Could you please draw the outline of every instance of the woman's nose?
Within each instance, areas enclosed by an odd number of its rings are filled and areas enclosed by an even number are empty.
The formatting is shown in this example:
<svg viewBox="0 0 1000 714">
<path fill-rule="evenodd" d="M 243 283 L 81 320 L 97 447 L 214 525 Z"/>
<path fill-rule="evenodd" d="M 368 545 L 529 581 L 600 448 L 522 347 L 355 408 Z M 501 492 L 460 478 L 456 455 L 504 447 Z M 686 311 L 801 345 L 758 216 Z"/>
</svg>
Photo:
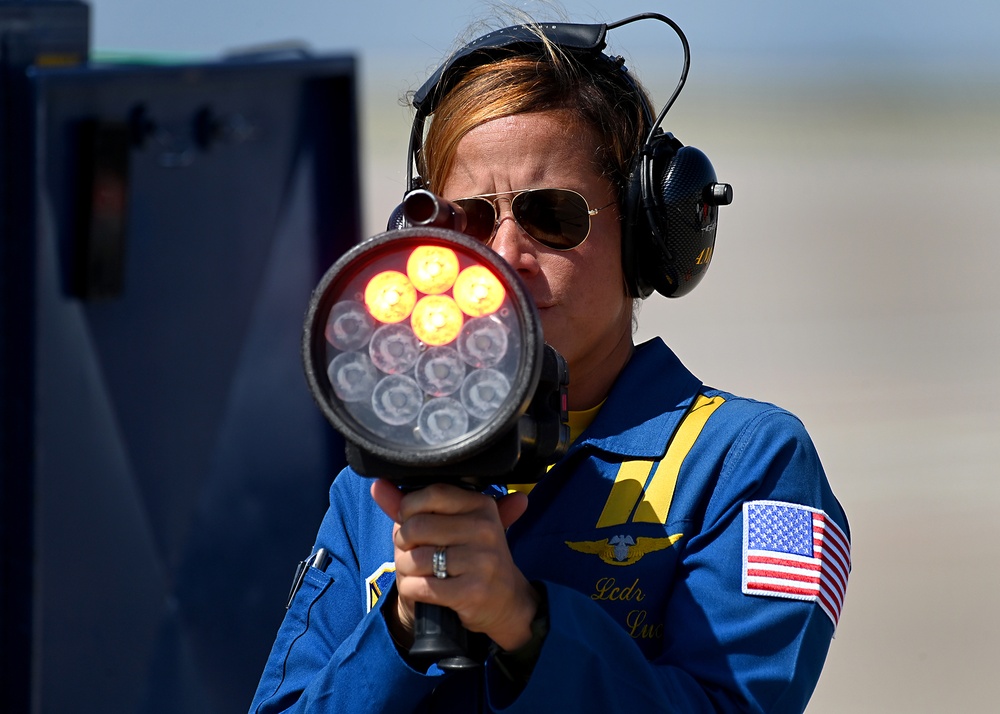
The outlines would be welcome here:
<svg viewBox="0 0 1000 714">
<path fill-rule="evenodd" d="M 518 224 L 511 214 L 502 215 L 497 226 L 495 235 L 490 244 L 491 248 L 513 268 L 519 272 L 533 273 L 537 271 L 538 265 L 534 242 Z"/>
</svg>

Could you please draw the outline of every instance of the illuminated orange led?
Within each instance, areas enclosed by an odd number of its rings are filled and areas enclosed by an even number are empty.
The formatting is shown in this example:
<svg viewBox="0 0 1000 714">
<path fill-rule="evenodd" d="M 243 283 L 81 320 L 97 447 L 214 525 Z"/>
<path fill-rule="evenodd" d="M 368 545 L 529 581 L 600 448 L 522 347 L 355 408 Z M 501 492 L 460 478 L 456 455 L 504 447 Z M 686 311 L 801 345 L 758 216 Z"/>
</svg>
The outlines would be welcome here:
<svg viewBox="0 0 1000 714">
<path fill-rule="evenodd" d="M 365 304 L 370 314 L 376 319 L 384 323 L 398 323 L 409 317 L 417 300 L 417 291 L 406 275 L 397 271 L 388 270 L 375 275 L 368 283 L 365 288 L 364 295 Z"/>
<path fill-rule="evenodd" d="M 442 246 L 419 246 L 412 252 L 407 262 L 407 275 L 415 287 L 420 291 L 429 295 L 442 294 L 452 287 L 459 272 L 459 264 L 457 256 L 453 250 Z"/>
<path fill-rule="evenodd" d="M 431 295 L 421 298 L 414 308 L 411 323 L 415 336 L 424 343 L 431 346 L 439 346 L 449 344 L 458 337 L 464 322 L 464 316 L 456 303 L 451 297 L 443 295 Z"/>
<path fill-rule="evenodd" d="M 456 280 L 453 292 L 455 300 L 463 312 L 472 317 L 479 317 L 488 315 L 497 311 L 504 302 L 506 294 L 505 289 L 499 279 L 487 267 L 480 265 L 473 265 L 463 270 Z"/>
</svg>

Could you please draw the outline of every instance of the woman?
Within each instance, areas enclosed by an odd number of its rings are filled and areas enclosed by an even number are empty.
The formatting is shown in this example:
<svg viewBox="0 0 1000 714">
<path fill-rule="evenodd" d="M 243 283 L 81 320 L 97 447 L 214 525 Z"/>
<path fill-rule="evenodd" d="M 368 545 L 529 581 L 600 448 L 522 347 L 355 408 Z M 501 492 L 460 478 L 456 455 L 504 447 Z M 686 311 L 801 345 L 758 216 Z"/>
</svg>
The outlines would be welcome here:
<svg viewBox="0 0 1000 714">
<path fill-rule="evenodd" d="M 647 99 L 618 61 L 595 52 L 579 52 L 535 27 L 533 40 L 508 44 L 468 55 L 436 84 L 433 118 L 418 157 L 424 187 L 474 211 L 494 205 L 485 239 L 520 275 L 541 314 L 545 337 L 569 362 L 572 447 L 535 487 L 514 487 L 500 498 L 440 484 L 404 494 L 387 481 L 362 479 L 348 468 L 337 477 L 316 545 L 333 555 L 328 566 L 308 569 L 283 624 L 251 709 L 258 712 L 425 711 L 701 711 L 802 711 L 817 681 L 840 611 L 849 563 L 846 520 L 799 420 L 783 410 L 703 386 L 658 339 L 635 348 L 632 341 L 633 301 L 641 292 L 628 256 L 642 255 L 622 229 L 635 161 L 651 125 Z M 416 602 L 441 605 L 457 612 L 463 625 L 492 642 L 484 669 L 444 673 L 412 661 L 408 654 Z M 561 200 L 578 193 L 589 228 L 557 246 L 524 206 L 525 190 L 558 189 Z M 801 564 L 802 570 L 778 563 L 784 557 Z M 822 580 L 838 579 L 832 591 Z"/>
</svg>

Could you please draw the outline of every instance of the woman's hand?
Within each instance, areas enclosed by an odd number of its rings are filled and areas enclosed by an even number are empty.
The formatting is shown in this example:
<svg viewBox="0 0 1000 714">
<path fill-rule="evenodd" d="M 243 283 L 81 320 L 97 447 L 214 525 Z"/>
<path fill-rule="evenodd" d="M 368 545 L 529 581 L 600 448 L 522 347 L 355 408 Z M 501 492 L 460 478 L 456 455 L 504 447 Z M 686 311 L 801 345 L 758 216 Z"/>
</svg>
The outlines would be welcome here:
<svg viewBox="0 0 1000 714">
<path fill-rule="evenodd" d="M 468 630 L 485 634 L 504 650 L 512 651 L 527 643 L 531 636 L 530 624 L 537 610 L 539 595 L 514 563 L 505 536 L 506 529 L 523 514 L 527 506 L 527 496 L 518 492 L 499 499 L 451 485 L 435 484 L 405 494 L 389 481 L 379 479 L 372 484 L 371 493 L 377 504 L 396 524 L 393 530 L 398 598 L 396 612 L 399 627 L 411 638 L 414 603 L 419 601 L 453 609 Z M 447 578 L 437 579 L 432 572 L 432 560 L 435 549 L 446 546 Z"/>
</svg>

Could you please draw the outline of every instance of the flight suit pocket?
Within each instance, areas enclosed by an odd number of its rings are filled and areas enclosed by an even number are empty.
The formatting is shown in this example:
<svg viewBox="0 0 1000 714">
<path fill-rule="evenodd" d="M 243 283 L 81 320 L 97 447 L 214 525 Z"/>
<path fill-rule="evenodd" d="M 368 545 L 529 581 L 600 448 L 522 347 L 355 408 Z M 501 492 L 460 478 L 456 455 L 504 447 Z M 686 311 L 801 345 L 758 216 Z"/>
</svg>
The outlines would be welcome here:
<svg viewBox="0 0 1000 714">
<path fill-rule="evenodd" d="M 310 627 L 310 616 L 314 606 L 333 581 L 332 577 L 323 571 L 310 566 L 303 573 L 297 573 L 295 580 L 295 587 L 289 598 L 287 612 L 272 647 L 270 655 L 259 685 L 255 699 L 261 706 L 277 693 L 290 673 L 304 668 L 292 666 L 294 658 L 309 658 L 308 647 L 304 652 L 300 646 L 298 653 L 293 653 L 296 642 L 300 641 Z"/>
<path fill-rule="evenodd" d="M 333 579 L 329 574 L 314 567 L 309 567 L 302 575 L 301 581 L 298 585 L 297 591 L 292 594 L 290 600 L 290 606 L 286 615 L 286 623 L 282 630 L 289 629 L 293 631 L 293 636 L 297 636 L 308 627 L 309 612 L 316 601 L 330 585 Z M 300 629 L 292 624 L 302 625 Z"/>
</svg>

